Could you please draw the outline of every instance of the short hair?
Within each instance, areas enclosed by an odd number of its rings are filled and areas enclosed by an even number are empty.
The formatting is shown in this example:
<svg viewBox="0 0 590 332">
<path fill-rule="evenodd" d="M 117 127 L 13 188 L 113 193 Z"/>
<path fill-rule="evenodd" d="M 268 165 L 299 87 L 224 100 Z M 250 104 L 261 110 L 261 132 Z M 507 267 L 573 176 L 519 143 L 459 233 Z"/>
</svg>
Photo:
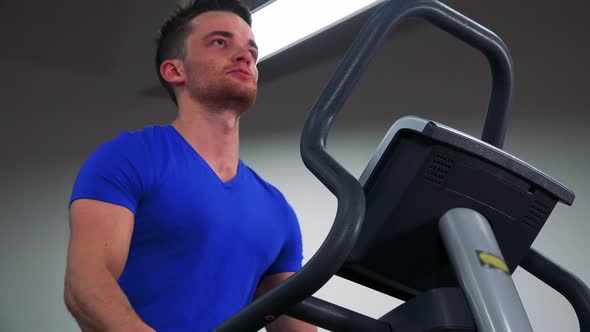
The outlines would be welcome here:
<svg viewBox="0 0 590 332">
<path fill-rule="evenodd" d="M 186 55 L 186 40 L 192 31 L 191 21 L 200 14 L 211 11 L 224 11 L 233 13 L 239 16 L 250 26 L 252 25 L 251 13 L 248 7 L 240 0 L 194 0 L 184 4 L 179 4 L 173 13 L 164 22 L 159 31 L 156 41 L 157 45 L 156 52 L 156 71 L 160 82 L 176 105 L 177 105 L 177 98 L 171 85 L 165 81 L 160 72 L 160 67 L 163 62 L 168 59 L 184 59 Z"/>
</svg>

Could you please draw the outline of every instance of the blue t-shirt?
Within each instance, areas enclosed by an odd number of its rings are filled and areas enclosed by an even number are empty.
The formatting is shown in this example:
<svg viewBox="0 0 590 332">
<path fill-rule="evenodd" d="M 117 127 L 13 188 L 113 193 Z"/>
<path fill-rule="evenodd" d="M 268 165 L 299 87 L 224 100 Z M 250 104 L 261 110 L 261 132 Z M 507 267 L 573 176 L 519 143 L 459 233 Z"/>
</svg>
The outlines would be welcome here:
<svg viewBox="0 0 590 332">
<path fill-rule="evenodd" d="M 146 127 L 142 130 L 124 133 L 99 147 L 84 164 L 77 177 L 70 202 L 83 197 L 112 203 L 126 207 L 136 215 L 128 258 L 122 274 L 118 282 L 137 313 L 147 324 L 159 331 L 210 331 L 251 302 L 261 276 L 300 270 L 302 261 L 302 249 L 299 225 L 293 210 L 279 191 L 262 179 L 240 160 L 236 177 L 225 183 L 215 173 L 206 162 L 171 125 Z"/>
</svg>

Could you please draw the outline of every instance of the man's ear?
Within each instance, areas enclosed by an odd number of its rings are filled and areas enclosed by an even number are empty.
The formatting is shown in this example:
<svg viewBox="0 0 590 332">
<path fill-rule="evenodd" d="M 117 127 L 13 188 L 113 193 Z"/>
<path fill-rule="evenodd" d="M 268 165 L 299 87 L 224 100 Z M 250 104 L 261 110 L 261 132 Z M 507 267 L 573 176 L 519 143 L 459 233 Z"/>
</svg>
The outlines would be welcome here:
<svg viewBox="0 0 590 332">
<path fill-rule="evenodd" d="M 165 81 L 171 84 L 180 84 L 185 82 L 186 78 L 183 64 L 181 60 L 177 59 L 169 59 L 171 60 L 166 60 L 161 63 L 160 67 L 160 71 L 161 75 Z"/>
</svg>

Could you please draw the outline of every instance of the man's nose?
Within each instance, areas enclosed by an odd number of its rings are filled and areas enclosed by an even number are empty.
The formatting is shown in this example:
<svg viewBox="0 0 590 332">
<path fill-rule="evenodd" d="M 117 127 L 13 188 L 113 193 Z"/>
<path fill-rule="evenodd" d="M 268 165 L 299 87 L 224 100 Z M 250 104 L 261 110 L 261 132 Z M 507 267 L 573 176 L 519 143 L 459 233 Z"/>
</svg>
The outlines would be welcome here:
<svg viewBox="0 0 590 332">
<path fill-rule="evenodd" d="M 234 62 L 240 62 L 249 65 L 254 61 L 253 57 L 249 50 L 239 50 L 234 56 Z"/>
</svg>

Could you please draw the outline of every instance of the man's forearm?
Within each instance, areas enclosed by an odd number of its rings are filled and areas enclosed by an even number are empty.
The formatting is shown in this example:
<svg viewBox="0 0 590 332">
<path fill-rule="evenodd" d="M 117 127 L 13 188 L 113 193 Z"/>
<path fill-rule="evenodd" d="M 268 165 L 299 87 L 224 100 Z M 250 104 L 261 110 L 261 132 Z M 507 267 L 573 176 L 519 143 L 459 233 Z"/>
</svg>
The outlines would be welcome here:
<svg viewBox="0 0 590 332">
<path fill-rule="evenodd" d="M 285 315 L 282 315 L 274 321 L 266 326 L 266 330 L 269 332 L 318 332 L 317 327 L 310 324 L 293 318 Z"/>
<path fill-rule="evenodd" d="M 151 331 L 155 331 L 142 321 L 132 307 L 127 298 L 113 277 L 105 268 L 81 271 L 68 271 L 65 284 L 64 297 L 68 309 L 85 332 L 100 331 Z"/>
</svg>

